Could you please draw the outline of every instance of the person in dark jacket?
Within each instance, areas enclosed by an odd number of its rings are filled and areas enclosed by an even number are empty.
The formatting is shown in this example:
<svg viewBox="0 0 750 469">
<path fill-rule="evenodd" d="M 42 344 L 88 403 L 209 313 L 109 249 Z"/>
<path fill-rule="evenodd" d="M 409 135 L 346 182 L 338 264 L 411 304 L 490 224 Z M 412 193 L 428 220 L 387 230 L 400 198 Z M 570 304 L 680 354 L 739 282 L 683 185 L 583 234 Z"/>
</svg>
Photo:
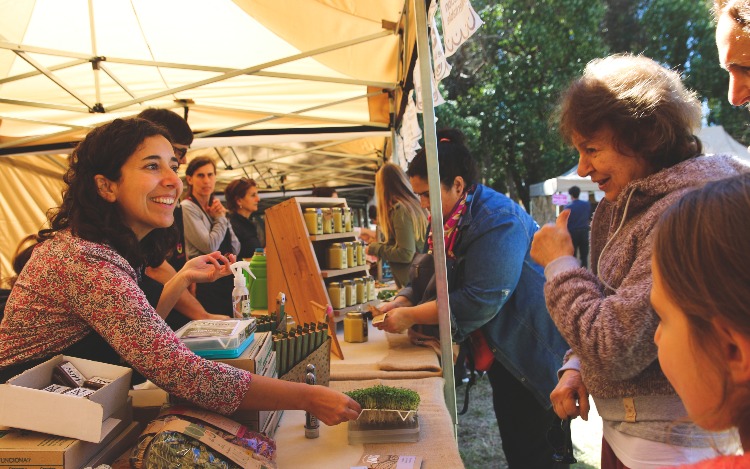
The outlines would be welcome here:
<svg viewBox="0 0 750 469">
<path fill-rule="evenodd" d="M 580 192 L 579 186 L 573 186 L 567 191 L 573 200 L 564 208 L 571 211 L 568 220 L 568 231 L 570 232 L 573 243 L 575 254 L 580 260 L 583 267 L 588 267 L 589 239 L 590 225 L 592 212 L 591 203 L 587 200 L 579 200 Z"/>
</svg>

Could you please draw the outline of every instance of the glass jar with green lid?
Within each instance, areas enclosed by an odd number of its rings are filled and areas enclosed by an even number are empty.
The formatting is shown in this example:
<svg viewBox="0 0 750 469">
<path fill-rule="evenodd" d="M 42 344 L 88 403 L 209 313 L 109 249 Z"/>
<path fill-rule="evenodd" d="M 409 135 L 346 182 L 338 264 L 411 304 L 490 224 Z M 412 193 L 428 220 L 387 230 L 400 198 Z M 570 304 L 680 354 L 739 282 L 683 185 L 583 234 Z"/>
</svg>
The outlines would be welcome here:
<svg viewBox="0 0 750 469">
<path fill-rule="evenodd" d="M 323 226 L 323 231 L 322 229 L 323 234 L 333 234 L 333 214 L 331 208 L 322 208 Z"/>
<path fill-rule="evenodd" d="M 352 230 L 352 211 L 350 207 L 343 207 L 344 232 L 351 232 Z"/>
<path fill-rule="evenodd" d="M 333 222 L 333 233 L 343 233 L 343 228 L 342 207 L 331 207 Z"/>
<path fill-rule="evenodd" d="M 304 212 L 304 217 L 307 228 L 310 235 L 317 235 L 322 234 L 323 224 L 322 213 L 321 209 L 317 208 L 306 208 Z"/>
<path fill-rule="evenodd" d="M 345 292 L 340 282 L 330 282 L 328 286 L 328 293 L 332 308 L 337 309 L 341 309 L 346 307 L 346 303 Z"/>
<path fill-rule="evenodd" d="M 346 269 L 348 265 L 347 262 L 347 256 L 346 249 L 343 243 L 332 243 L 328 248 L 327 253 L 328 269 Z"/>
<path fill-rule="evenodd" d="M 365 285 L 364 278 L 356 278 L 353 280 L 354 284 L 355 296 L 355 300 L 356 304 L 360 304 L 365 303 L 367 299 L 365 291 Z"/>
<path fill-rule="evenodd" d="M 345 292 L 346 306 L 354 306 L 356 298 L 355 296 L 354 287 L 352 280 L 342 280 L 342 286 Z"/>
</svg>

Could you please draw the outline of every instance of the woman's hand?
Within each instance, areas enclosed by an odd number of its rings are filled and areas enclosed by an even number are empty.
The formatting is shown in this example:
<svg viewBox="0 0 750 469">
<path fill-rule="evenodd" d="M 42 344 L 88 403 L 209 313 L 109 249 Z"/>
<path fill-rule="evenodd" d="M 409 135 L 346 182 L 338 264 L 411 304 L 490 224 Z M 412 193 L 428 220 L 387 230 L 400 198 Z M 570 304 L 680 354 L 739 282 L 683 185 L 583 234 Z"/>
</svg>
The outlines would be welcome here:
<svg viewBox="0 0 750 469">
<path fill-rule="evenodd" d="M 550 395 L 550 399 L 556 414 L 562 419 L 573 418 L 581 416 L 583 420 L 587 420 L 589 409 L 588 393 L 586 388 L 582 381 L 581 375 L 579 371 L 573 369 L 569 369 L 564 371 L 557 385 Z"/>
<path fill-rule="evenodd" d="M 378 329 L 393 333 L 400 333 L 414 325 L 414 322 L 411 318 L 411 307 L 399 307 L 389 310 L 384 320 L 374 326 Z"/>
<path fill-rule="evenodd" d="M 380 304 L 377 308 L 380 312 L 385 313 L 399 307 L 404 307 L 413 306 L 409 300 L 404 296 L 397 296 L 396 298 L 389 302 L 384 303 Z"/>
<path fill-rule="evenodd" d="M 212 282 L 222 277 L 232 274 L 230 265 L 236 261 L 236 257 L 233 253 L 226 256 L 217 251 L 210 254 L 203 255 L 190 259 L 179 272 L 187 279 L 189 283 L 205 283 Z"/>
<path fill-rule="evenodd" d="M 215 219 L 225 216 L 227 212 L 227 210 L 221 203 L 218 199 L 214 199 L 212 204 L 207 207 L 207 211 L 208 215 Z"/>
<path fill-rule="evenodd" d="M 375 232 L 372 230 L 362 227 L 364 228 L 360 228 L 360 230 L 359 237 L 368 244 L 374 241 L 375 241 Z"/>
<path fill-rule="evenodd" d="M 354 400 L 342 393 L 324 386 L 317 385 L 315 386 L 310 386 L 310 390 L 306 392 L 309 396 L 309 400 L 304 409 L 315 416 L 321 421 L 327 425 L 334 425 L 351 420 L 357 419 L 361 411 L 361 406 Z"/>
<path fill-rule="evenodd" d="M 545 267 L 551 262 L 560 257 L 567 256 L 573 256 L 575 252 L 570 234 L 567 228 L 567 224 L 570 213 L 569 208 L 560 214 L 554 224 L 550 223 L 546 224 L 534 235 L 530 252 L 532 259 L 543 267 Z"/>
</svg>

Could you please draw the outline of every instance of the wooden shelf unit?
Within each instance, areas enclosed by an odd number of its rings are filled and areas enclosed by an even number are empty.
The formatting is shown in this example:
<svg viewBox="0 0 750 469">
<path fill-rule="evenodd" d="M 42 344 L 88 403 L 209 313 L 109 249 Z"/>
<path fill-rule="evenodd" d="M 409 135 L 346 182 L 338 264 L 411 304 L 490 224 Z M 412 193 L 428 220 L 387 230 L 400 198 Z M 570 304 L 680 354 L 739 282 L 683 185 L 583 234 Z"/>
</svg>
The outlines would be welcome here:
<svg viewBox="0 0 750 469">
<path fill-rule="evenodd" d="M 367 265 L 335 270 L 325 269 L 321 270 L 321 263 L 325 263 L 327 246 L 333 241 L 356 241 L 356 234 L 352 232 L 317 235 L 309 235 L 303 216 L 305 208 L 347 207 L 346 200 L 342 198 L 295 197 L 285 201 L 265 210 L 268 298 L 275 298 L 278 292 L 285 292 L 287 300 L 285 311 L 294 317 L 298 324 L 315 322 L 316 318 L 311 301 L 322 305 L 331 304 L 324 279 L 333 278 L 341 280 L 367 275 Z M 363 310 L 367 310 L 367 303 L 334 311 L 335 320 L 342 320 L 347 311 L 357 310 L 357 306 L 361 306 Z"/>
</svg>

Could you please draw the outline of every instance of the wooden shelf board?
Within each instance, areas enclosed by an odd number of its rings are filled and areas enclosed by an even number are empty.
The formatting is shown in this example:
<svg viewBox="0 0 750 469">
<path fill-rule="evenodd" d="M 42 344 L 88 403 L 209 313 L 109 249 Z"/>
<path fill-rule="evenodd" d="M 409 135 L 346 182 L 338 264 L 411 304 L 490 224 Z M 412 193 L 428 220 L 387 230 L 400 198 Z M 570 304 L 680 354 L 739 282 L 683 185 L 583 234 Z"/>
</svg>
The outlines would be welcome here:
<svg viewBox="0 0 750 469">
<path fill-rule="evenodd" d="M 331 278 L 359 272 L 365 272 L 368 270 L 368 266 L 366 264 L 364 265 L 345 269 L 327 270 L 321 270 L 321 274 L 323 278 Z"/>
<path fill-rule="evenodd" d="M 356 234 L 352 230 L 352 232 L 337 233 L 317 235 L 310 235 L 309 237 L 311 241 L 324 241 L 340 239 L 351 238 L 356 238 Z"/>
</svg>

